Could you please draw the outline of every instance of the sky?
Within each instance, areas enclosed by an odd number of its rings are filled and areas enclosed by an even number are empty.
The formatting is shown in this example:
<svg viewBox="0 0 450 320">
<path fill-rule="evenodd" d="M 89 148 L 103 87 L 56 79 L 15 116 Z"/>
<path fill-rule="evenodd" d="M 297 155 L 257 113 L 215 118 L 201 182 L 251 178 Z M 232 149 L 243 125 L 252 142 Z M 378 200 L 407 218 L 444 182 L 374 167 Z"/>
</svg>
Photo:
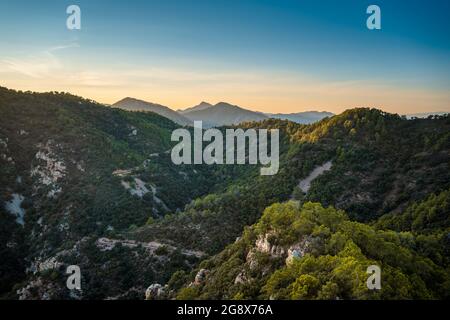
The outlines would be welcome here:
<svg viewBox="0 0 450 320">
<path fill-rule="evenodd" d="M 64 91 L 109 104 L 128 96 L 166 105 L 174 109 L 183 109 L 205 101 L 212 103 L 226 101 L 252 110 L 286 113 L 314 110 L 336 112 L 355 107 L 374 107 L 401 114 L 450 110 L 450 1 L 388 0 L 367 1 L 363 0 L 257 0 L 163 0 L 129 1 L 101 0 L 77 1 L 73 0 L 11 1 L 0 0 L 0 85 L 19 90 L 46 91 Z M 81 30 L 69 30 L 66 26 L 66 7 L 74 4 L 81 8 Z M 367 6 L 377 4 L 381 10 L 381 30 L 369 30 L 366 26 Z"/>
</svg>

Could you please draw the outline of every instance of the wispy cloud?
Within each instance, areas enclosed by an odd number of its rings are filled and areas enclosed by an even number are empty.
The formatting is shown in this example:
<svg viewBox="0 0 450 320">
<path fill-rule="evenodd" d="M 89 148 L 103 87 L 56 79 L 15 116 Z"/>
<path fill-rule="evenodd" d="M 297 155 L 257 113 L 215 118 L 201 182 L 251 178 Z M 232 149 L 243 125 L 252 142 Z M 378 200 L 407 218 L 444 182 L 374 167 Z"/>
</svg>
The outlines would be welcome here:
<svg viewBox="0 0 450 320">
<path fill-rule="evenodd" d="M 51 48 L 46 51 L 48 52 L 54 52 L 66 49 L 73 48 L 78 48 L 81 46 L 76 42 L 71 42 L 71 43 L 63 45 L 56 46 L 52 47 Z"/>
<path fill-rule="evenodd" d="M 16 57 L 7 57 L 0 60 L 0 71 L 3 72 L 13 71 L 23 75 L 37 79 L 52 77 L 54 74 L 63 69 L 63 64 L 56 53 L 59 51 L 70 48 L 79 47 L 79 43 L 68 43 L 70 44 L 55 46 L 50 48 L 39 53 L 18 58 Z"/>
<path fill-rule="evenodd" d="M 80 47 L 76 41 L 68 44 L 51 47 L 43 51 L 25 56 L 0 58 L 0 72 L 2 72 L 2 85 L 25 90 L 50 91 L 67 91 L 107 103 L 112 103 L 126 96 L 131 96 L 167 105 L 176 108 L 183 108 L 203 100 L 213 102 L 226 101 L 264 112 L 297 112 L 302 110 L 315 108 L 328 111 L 339 112 L 346 108 L 365 106 L 382 108 L 388 111 L 404 113 L 419 112 L 434 109 L 447 110 L 450 105 L 450 92 L 417 87 L 406 84 L 400 79 L 365 79 L 361 78 L 336 80 L 319 78 L 309 74 L 280 70 L 258 69 L 242 66 L 227 69 L 186 62 L 183 66 L 175 66 L 165 62 L 143 61 L 123 64 L 120 60 L 89 60 L 67 58 L 62 52 L 69 49 Z M 81 56 L 90 57 L 89 53 L 79 51 Z"/>
</svg>

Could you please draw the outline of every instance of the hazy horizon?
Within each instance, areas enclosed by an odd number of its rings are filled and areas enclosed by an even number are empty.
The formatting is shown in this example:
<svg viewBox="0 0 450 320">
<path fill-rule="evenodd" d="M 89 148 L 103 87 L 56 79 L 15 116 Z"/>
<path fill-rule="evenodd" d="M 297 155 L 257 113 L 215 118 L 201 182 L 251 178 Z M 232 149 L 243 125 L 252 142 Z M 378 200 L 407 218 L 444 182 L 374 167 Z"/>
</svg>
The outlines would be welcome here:
<svg viewBox="0 0 450 320">
<path fill-rule="evenodd" d="M 391 113 L 405 114 L 450 111 L 450 44 L 447 38 L 450 22 L 445 15 L 450 9 L 450 3 L 435 3 L 431 5 L 415 0 L 406 3 L 377 1 L 382 11 L 382 30 L 368 30 L 365 25 L 369 2 L 352 0 L 340 2 L 325 1 L 318 4 L 313 1 L 241 1 L 235 4 L 224 1 L 197 1 L 191 4 L 179 0 L 139 2 L 132 7 L 117 1 L 76 1 L 81 9 L 81 30 L 68 30 L 65 23 L 67 18 L 66 9 L 70 3 L 47 0 L 38 3 L 22 1 L 0 3 L 1 38 L 0 65 L 1 85 L 19 90 L 44 91 L 63 91 L 90 98 L 109 105 L 127 96 L 168 106 L 175 110 L 191 107 L 203 100 L 212 103 L 224 101 L 263 113 L 291 113 L 314 110 L 339 113 L 346 109 L 358 107 L 375 107 Z"/>
<path fill-rule="evenodd" d="M 200 99 L 198 103 L 190 106 L 180 108 L 176 108 L 172 106 L 161 103 L 157 101 L 140 99 L 135 97 L 127 96 L 126 95 L 122 98 L 117 100 L 112 103 L 106 103 L 91 98 L 87 96 L 78 95 L 72 92 L 66 91 L 59 91 L 62 93 L 66 93 L 75 95 L 80 97 L 84 99 L 92 100 L 100 104 L 111 107 L 116 103 L 124 99 L 130 98 L 142 101 L 148 103 L 158 105 L 169 108 L 173 111 L 177 112 L 186 110 L 197 106 L 202 103 L 206 103 L 210 104 L 214 107 L 216 105 L 221 103 L 225 103 L 230 105 L 239 107 L 243 109 L 261 113 L 264 114 L 274 114 L 272 115 L 281 114 L 292 114 L 312 112 L 324 113 L 328 113 L 339 114 L 347 110 L 358 108 L 373 108 L 381 110 L 390 113 L 415 117 L 427 116 L 431 114 L 443 114 L 450 113 L 450 111 L 440 110 L 432 110 L 424 112 L 401 113 L 395 112 L 391 112 L 387 111 L 382 108 L 375 106 L 360 106 L 345 108 L 338 112 L 333 112 L 326 109 L 312 108 L 308 108 L 300 110 L 289 112 L 264 112 L 256 109 L 251 106 L 245 106 L 239 105 L 229 101 L 223 99 L 216 102 L 207 101 Z M 4 87 L 10 90 L 20 91 L 24 92 L 29 91 L 36 93 L 47 93 L 54 92 L 57 90 L 39 91 L 18 88 Z M 0 85 L 1 88 L 5 86 Z"/>
</svg>

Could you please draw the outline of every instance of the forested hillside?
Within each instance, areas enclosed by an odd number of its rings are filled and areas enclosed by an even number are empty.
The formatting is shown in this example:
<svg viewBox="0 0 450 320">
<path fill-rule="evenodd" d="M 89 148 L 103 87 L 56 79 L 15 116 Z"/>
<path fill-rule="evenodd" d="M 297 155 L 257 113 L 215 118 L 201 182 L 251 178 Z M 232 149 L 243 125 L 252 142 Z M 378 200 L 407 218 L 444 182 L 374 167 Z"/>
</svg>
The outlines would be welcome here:
<svg viewBox="0 0 450 320">
<path fill-rule="evenodd" d="M 1 248 L 2 254 L 2 293 L 8 292 L 16 281 L 25 278 L 25 268 L 33 277 L 43 271 L 51 274 L 63 259 L 70 260 L 73 253 L 84 258 L 77 263 L 90 270 L 95 270 L 95 263 L 88 259 L 90 255 L 102 264 L 114 259 L 120 260 L 120 268 L 125 268 L 123 264 L 128 258 L 123 254 L 111 254 L 102 261 L 96 241 L 102 237 L 121 238 L 120 234 L 170 213 L 176 213 L 194 198 L 227 184 L 228 180 L 233 178 L 233 168 L 223 166 L 219 171 L 207 166 L 174 166 L 170 160 L 171 132 L 179 126 L 171 121 L 154 113 L 132 112 L 109 108 L 89 100 L 63 93 L 41 93 L 21 92 L 0 88 L 0 206 L 2 222 Z M 139 280 L 139 276 L 120 287 L 109 290 L 96 289 L 102 297 L 126 291 Z M 111 284 L 124 281 L 108 269 L 103 274 L 93 275 L 95 282 L 105 277 Z M 140 255 L 135 264 L 145 266 L 154 254 Z M 168 273 L 170 268 L 155 265 L 155 273 Z M 236 168 L 236 174 L 242 175 L 246 168 Z M 176 268 L 191 264 L 177 261 Z M 151 270 L 145 273 L 147 278 L 153 279 Z M 60 296 L 60 292 L 52 290 L 56 297 Z M 177 253 L 178 247 L 170 251 Z"/>
<path fill-rule="evenodd" d="M 419 232 L 397 232 L 385 229 L 376 229 L 366 224 L 351 221 L 344 211 L 323 207 L 319 204 L 309 202 L 302 205 L 297 202 L 289 202 L 282 204 L 275 204 L 267 208 L 258 223 L 244 231 L 243 236 L 219 254 L 201 263 L 198 269 L 190 274 L 179 272 L 174 275 L 169 283 L 171 291 L 177 299 L 377 299 L 442 299 L 449 298 L 450 287 L 449 260 L 448 247 L 449 243 L 448 210 L 447 217 L 441 216 L 441 223 L 447 223 L 445 231 L 429 237 Z M 372 265 L 378 265 L 382 271 L 382 290 L 368 290 L 366 284 L 367 275 L 365 270 Z M 432 209 L 426 202 L 418 205 Z M 199 282 L 199 274 L 204 275 Z"/>
<path fill-rule="evenodd" d="M 0 88 L 0 249 L 2 260 L 0 267 L 0 295 L 5 298 L 73 299 L 142 298 L 149 284 L 167 285 L 164 297 L 207 298 L 432 298 L 446 297 L 448 291 L 448 208 L 450 181 L 450 120 L 448 116 L 410 120 L 374 109 L 353 109 L 310 125 L 302 125 L 287 121 L 271 119 L 260 122 L 243 123 L 238 127 L 280 129 L 280 170 L 275 176 L 260 176 L 256 166 L 184 165 L 175 167 L 170 160 L 171 132 L 179 125 L 152 112 L 132 112 L 110 108 L 70 94 L 21 92 Z M 377 296 L 369 295 L 347 275 L 359 275 L 370 261 L 386 267 L 388 288 Z M 65 267 L 71 264 L 79 265 L 82 271 L 82 292 L 69 292 L 65 286 Z M 291 246 L 303 246 L 305 240 L 312 248 L 286 265 L 285 260 Z M 189 285 L 201 269 L 205 270 L 201 285 Z M 311 179 L 311 172 L 329 162 L 330 168 Z M 272 258 L 271 245 L 280 248 Z M 398 293 L 398 282 L 405 289 Z"/>
<path fill-rule="evenodd" d="M 211 253 L 225 246 L 239 236 L 244 226 L 254 224 L 268 205 L 293 198 L 302 202 L 313 201 L 345 210 L 354 219 L 367 222 L 388 213 L 397 213 L 416 201 L 424 199 L 431 193 L 445 190 L 450 187 L 449 171 L 450 159 L 450 123 L 448 117 L 411 121 L 373 109 L 354 109 L 312 125 L 299 125 L 288 121 L 270 120 L 258 123 L 243 124 L 242 127 L 277 128 L 281 130 L 281 163 L 279 173 L 273 176 L 257 176 L 234 183 L 226 193 L 209 195 L 190 204 L 181 215 L 169 216 L 157 223 L 138 229 L 136 233 L 139 239 L 146 240 L 161 236 L 192 245 L 196 248 L 208 248 Z M 306 195 L 297 186 L 299 181 L 304 178 L 317 166 L 332 161 L 331 169 L 313 180 Z"/>
</svg>

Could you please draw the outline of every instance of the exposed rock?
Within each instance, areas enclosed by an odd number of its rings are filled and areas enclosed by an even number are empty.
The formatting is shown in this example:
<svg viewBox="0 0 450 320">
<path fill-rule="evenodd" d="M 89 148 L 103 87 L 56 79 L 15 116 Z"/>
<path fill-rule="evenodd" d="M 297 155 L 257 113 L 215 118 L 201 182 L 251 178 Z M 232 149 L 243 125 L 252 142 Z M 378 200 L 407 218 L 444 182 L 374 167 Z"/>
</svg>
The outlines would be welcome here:
<svg viewBox="0 0 450 320">
<path fill-rule="evenodd" d="M 134 182 L 132 187 L 131 184 L 129 182 L 123 181 L 121 183 L 124 187 L 126 189 L 133 195 L 136 195 L 141 198 L 146 194 L 150 192 L 143 181 L 137 178 L 134 178 Z"/>
<path fill-rule="evenodd" d="M 98 248 L 102 251 L 110 251 L 118 244 L 131 249 L 141 247 L 145 249 L 150 254 L 154 254 L 156 250 L 162 247 L 166 248 L 171 252 L 175 251 L 177 248 L 173 246 L 167 244 L 163 244 L 155 241 L 147 242 L 140 242 L 133 240 L 125 240 L 111 239 L 104 237 L 97 239 L 96 244 L 97 248 Z M 180 249 L 182 254 L 188 256 L 194 256 L 199 258 L 205 255 L 205 252 L 184 249 Z"/>
<path fill-rule="evenodd" d="M 132 169 L 117 169 L 119 170 L 115 170 L 112 174 L 115 176 L 121 177 L 125 177 L 131 174 L 132 173 Z"/>
<path fill-rule="evenodd" d="M 58 269 L 61 265 L 62 267 L 62 263 L 58 262 L 56 258 L 54 257 L 52 257 L 42 262 L 38 262 L 37 265 L 37 269 L 40 273 L 41 272 L 49 270 Z"/>
<path fill-rule="evenodd" d="M 122 180 L 121 183 L 124 188 L 129 191 L 131 195 L 136 195 L 141 198 L 146 194 L 150 192 L 152 193 L 154 202 L 162 206 L 165 211 L 170 211 L 167 205 L 157 195 L 157 188 L 152 184 L 143 182 L 140 178 L 134 178 L 134 180 L 132 183 Z M 117 176 L 125 176 L 131 174 L 132 170 L 117 170 L 112 173 Z"/>
<path fill-rule="evenodd" d="M 132 136 L 136 136 L 138 131 L 137 129 L 132 129 L 131 133 L 128 135 Z"/>
<path fill-rule="evenodd" d="M 258 260 L 258 253 L 262 253 L 261 252 L 255 248 L 253 248 L 253 249 L 249 251 L 246 257 L 246 262 L 248 266 L 251 271 L 257 271 L 261 273 L 262 275 L 266 275 L 270 273 L 270 266 L 266 264 L 261 265 Z M 249 281 L 250 279 L 246 280 Z"/>
<path fill-rule="evenodd" d="M 58 224 L 57 229 L 61 232 L 63 232 L 69 230 L 70 226 L 69 226 L 68 222 L 66 222 Z"/>
<path fill-rule="evenodd" d="M 311 182 L 326 171 L 330 170 L 332 166 L 332 163 L 333 162 L 329 161 L 320 166 L 317 166 L 306 178 L 301 180 L 298 185 L 301 190 L 305 193 L 309 191 L 311 184 Z"/>
<path fill-rule="evenodd" d="M 48 192 L 47 195 L 48 198 L 55 198 L 57 195 L 58 194 L 62 191 L 62 188 L 60 187 L 53 189 Z"/>
<path fill-rule="evenodd" d="M 24 221 L 25 211 L 21 206 L 21 205 L 25 198 L 22 195 L 15 193 L 11 196 L 13 197 L 11 201 L 5 203 L 5 209 L 10 213 L 16 217 L 16 222 L 19 224 L 24 225 Z"/>
<path fill-rule="evenodd" d="M 163 299 L 165 295 L 167 286 L 163 286 L 160 284 L 157 283 L 150 285 L 147 289 L 145 293 L 145 299 L 148 300 L 154 300 Z"/>
<path fill-rule="evenodd" d="M 295 244 L 294 244 L 288 248 L 287 253 L 288 255 L 286 259 L 286 263 L 287 265 L 292 263 L 295 259 L 298 259 L 302 257 L 306 254 L 311 252 L 313 248 L 315 240 L 316 239 L 310 236 L 309 236 L 304 238 L 299 242 Z"/>
<path fill-rule="evenodd" d="M 85 168 L 83 167 L 82 163 L 77 163 L 76 166 L 77 169 L 82 172 L 85 172 Z"/>
<path fill-rule="evenodd" d="M 206 269 L 203 269 L 199 270 L 195 277 L 193 285 L 200 285 L 204 283 L 206 279 L 209 274 L 210 271 Z"/>
<path fill-rule="evenodd" d="M 250 270 L 255 270 L 257 269 L 259 264 L 258 263 L 254 256 L 255 255 L 255 251 L 254 250 L 250 250 L 247 255 L 246 258 L 246 262 L 248 263 Z"/>
<path fill-rule="evenodd" d="M 269 242 L 269 238 L 273 236 L 275 234 L 270 232 L 263 235 L 259 235 L 255 243 L 256 250 L 261 252 L 266 253 L 275 258 L 277 258 L 281 257 L 285 255 L 286 251 L 283 247 L 275 245 L 273 245 Z"/>
<path fill-rule="evenodd" d="M 16 291 L 19 300 L 50 300 L 55 298 L 53 297 L 63 296 L 66 288 L 61 285 L 60 286 L 53 282 L 47 281 L 40 277 L 31 281 L 25 286 L 20 289 Z"/>
<path fill-rule="evenodd" d="M 39 278 L 30 282 L 24 287 L 16 291 L 19 300 L 29 300 L 33 298 L 32 292 L 34 288 L 41 288 L 43 285 L 41 278 Z"/>
<path fill-rule="evenodd" d="M 236 277 L 234 283 L 235 284 L 243 284 L 248 282 L 249 280 L 245 272 L 246 271 L 241 271 Z"/>
<path fill-rule="evenodd" d="M 50 187 L 50 190 L 47 195 L 48 197 L 52 198 L 62 191 L 61 187 L 58 186 L 58 181 L 64 177 L 66 173 L 66 167 L 63 161 L 57 159 L 57 156 L 53 150 L 51 141 L 48 141 L 46 145 L 38 144 L 38 146 L 41 150 L 36 153 L 35 158 L 38 164 L 32 167 L 30 175 L 32 177 L 37 177 L 37 185 L 35 185 L 35 189 L 39 189 L 42 185 Z"/>
</svg>

